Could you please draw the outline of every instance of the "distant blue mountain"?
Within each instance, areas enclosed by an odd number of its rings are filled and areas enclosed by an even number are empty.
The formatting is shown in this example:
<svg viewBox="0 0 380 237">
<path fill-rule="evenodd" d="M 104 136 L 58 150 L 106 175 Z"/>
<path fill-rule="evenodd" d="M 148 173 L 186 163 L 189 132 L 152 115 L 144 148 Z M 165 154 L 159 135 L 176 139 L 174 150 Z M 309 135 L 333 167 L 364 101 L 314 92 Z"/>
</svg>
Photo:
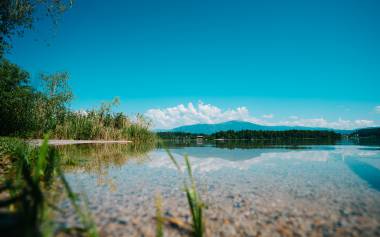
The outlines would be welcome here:
<svg viewBox="0 0 380 237">
<path fill-rule="evenodd" d="M 260 125 L 248 122 L 242 121 L 237 121 L 233 120 L 235 121 L 231 121 L 215 124 L 198 124 L 182 126 L 169 130 L 169 132 L 182 132 L 193 133 L 210 134 L 221 131 L 234 130 L 232 131 L 251 130 L 274 131 L 299 130 L 333 130 L 333 129 L 314 127 L 290 126 L 270 126 Z M 339 133 L 348 134 L 352 132 L 351 130 L 334 130 Z"/>
</svg>

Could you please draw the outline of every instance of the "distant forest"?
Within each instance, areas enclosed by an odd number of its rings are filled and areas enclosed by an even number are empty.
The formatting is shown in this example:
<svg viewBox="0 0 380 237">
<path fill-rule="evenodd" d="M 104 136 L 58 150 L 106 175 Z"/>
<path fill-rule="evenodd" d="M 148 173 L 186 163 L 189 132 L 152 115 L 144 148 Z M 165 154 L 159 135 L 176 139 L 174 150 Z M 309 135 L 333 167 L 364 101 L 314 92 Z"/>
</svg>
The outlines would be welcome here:
<svg viewBox="0 0 380 237">
<path fill-rule="evenodd" d="M 231 130 L 227 131 L 223 131 L 211 134 L 212 135 L 177 132 L 160 132 L 156 134 L 161 138 L 169 140 L 184 139 L 195 139 L 200 136 L 207 140 L 221 139 L 232 140 L 247 140 L 272 139 L 270 140 L 279 139 L 337 139 L 341 138 L 341 134 L 337 133 L 333 131 L 329 131 L 321 130 L 323 131 L 303 130 L 274 131 L 266 131 L 248 130 L 236 131 Z"/>
<path fill-rule="evenodd" d="M 356 130 L 351 136 L 363 138 L 380 138 L 380 127 L 376 127 L 374 128 L 368 128 Z"/>
</svg>

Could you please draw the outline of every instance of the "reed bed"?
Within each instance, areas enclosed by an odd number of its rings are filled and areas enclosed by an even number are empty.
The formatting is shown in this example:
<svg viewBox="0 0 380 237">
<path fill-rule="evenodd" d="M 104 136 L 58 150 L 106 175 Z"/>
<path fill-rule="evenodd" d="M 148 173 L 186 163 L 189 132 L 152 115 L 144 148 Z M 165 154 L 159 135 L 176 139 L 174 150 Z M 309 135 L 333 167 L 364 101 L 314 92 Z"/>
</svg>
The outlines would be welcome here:
<svg viewBox="0 0 380 237">
<path fill-rule="evenodd" d="M 155 139 L 155 135 L 150 129 L 150 123 L 140 115 L 137 116 L 136 121 L 133 121 L 122 113 L 112 113 L 109 111 L 104 112 L 103 110 L 93 110 L 81 113 L 70 113 L 66 115 L 64 120 L 53 129 L 52 136 L 58 139 L 92 140 L 129 140 L 137 142 L 151 142 Z"/>
</svg>

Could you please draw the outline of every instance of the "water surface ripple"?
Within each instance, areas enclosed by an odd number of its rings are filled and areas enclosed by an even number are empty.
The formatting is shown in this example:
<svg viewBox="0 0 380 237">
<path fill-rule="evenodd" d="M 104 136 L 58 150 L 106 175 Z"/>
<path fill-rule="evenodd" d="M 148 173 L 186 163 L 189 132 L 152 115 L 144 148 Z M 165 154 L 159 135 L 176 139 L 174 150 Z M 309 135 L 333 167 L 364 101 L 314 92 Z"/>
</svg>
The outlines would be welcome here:
<svg viewBox="0 0 380 237">
<path fill-rule="evenodd" d="M 380 236 L 380 148 L 375 146 L 339 145 L 270 146 L 251 148 L 219 147 L 205 144 L 201 145 L 172 146 L 171 151 L 184 169 L 183 155 L 189 155 L 200 192 L 208 207 L 205 214 L 207 223 L 206 233 L 210 236 L 373 236 Z M 74 189 L 89 196 L 90 208 L 103 234 L 113 236 L 155 236 L 155 213 L 154 200 L 157 193 L 162 195 L 165 216 L 178 218 L 186 222 L 190 222 L 190 216 L 181 185 L 181 178 L 164 150 L 159 148 L 141 154 L 128 152 L 118 148 L 108 148 L 104 145 L 91 154 L 92 146 L 86 146 L 86 152 L 68 152 L 72 159 L 82 160 L 74 167 L 66 167 L 66 174 Z M 187 234 L 174 226 L 165 226 L 165 236 L 179 236 Z M 67 218 L 61 222 L 65 225 L 75 225 L 76 219 L 68 211 Z M 106 151 L 104 157 L 101 151 L 103 146 Z M 74 148 L 80 151 L 82 145 Z M 111 152 L 122 150 L 120 154 Z"/>
</svg>

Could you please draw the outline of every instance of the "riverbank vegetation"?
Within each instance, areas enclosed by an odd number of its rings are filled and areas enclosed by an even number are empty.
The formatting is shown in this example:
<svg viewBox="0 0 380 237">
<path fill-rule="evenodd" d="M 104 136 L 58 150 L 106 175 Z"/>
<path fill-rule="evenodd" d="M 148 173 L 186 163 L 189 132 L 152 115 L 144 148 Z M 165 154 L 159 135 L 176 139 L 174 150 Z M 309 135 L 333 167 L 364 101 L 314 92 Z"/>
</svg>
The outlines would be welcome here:
<svg viewBox="0 0 380 237">
<path fill-rule="evenodd" d="M 110 102 L 101 104 L 98 108 L 88 110 L 74 111 L 69 109 L 69 104 L 73 98 L 73 94 L 68 84 L 68 73 L 60 72 L 49 75 L 43 73 L 39 77 L 39 83 L 41 86 L 37 88 L 31 86 L 29 73 L 7 60 L 3 59 L 0 63 L 0 136 L 15 136 L 29 138 L 41 138 L 43 134 L 50 133 L 50 138 L 65 139 L 77 139 L 132 140 L 138 142 L 150 142 L 155 139 L 153 132 L 150 131 L 150 122 L 140 115 L 137 115 L 135 119 L 131 119 L 121 112 L 114 113 L 112 109 L 120 103 L 117 98 Z"/>
</svg>

